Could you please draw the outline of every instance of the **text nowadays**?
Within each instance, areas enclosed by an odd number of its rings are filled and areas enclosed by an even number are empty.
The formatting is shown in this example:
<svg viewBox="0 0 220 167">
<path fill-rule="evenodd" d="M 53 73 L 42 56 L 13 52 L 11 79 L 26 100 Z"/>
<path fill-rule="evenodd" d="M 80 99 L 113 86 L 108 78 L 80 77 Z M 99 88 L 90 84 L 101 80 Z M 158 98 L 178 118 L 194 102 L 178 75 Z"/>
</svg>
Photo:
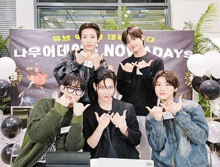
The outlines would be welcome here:
<svg viewBox="0 0 220 167">
<path fill-rule="evenodd" d="M 32 46 L 27 49 L 23 48 L 19 50 L 15 49 L 14 52 L 14 57 L 23 57 L 23 58 L 32 56 L 33 57 L 43 56 L 46 57 L 63 57 L 70 49 L 73 50 L 78 49 L 83 47 L 76 43 L 75 43 L 70 46 L 70 44 L 62 44 L 50 45 L 46 45 L 41 48 L 40 46 Z M 164 58 L 179 58 L 183 57 L 186 58 L 190 58 L 188 57 L 194 53 L 190 50 L 179 49 L 173 48 L 168 48 L 164 49 L 164 48 L 158 46 L 154 46 L 150 48 L 151 47 L 147 46 L 145 48 L 146 51 L 151 53 L 159 57 Z M 123 57 L 128 56 L 129 58 L 132 54 L 132 50 L 131 52 L 124 44 L 105 44 L 104 47 L 104 51 L 100 51 L 103 52 L 105 57 Z M 97 48 L 96 50 L 98 52 L 99 52 Z"/>
</svg>

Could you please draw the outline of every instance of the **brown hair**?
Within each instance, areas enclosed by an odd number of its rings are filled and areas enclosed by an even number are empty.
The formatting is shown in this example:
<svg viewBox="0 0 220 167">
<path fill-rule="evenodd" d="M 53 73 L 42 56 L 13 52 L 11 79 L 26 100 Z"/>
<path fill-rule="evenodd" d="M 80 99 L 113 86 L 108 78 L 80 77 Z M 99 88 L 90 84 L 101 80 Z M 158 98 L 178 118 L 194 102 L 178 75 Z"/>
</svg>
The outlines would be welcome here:
<svg viewBox="0 0 220 167">
<path fill-rule="evenodd" d="M 162 70 L 158 72 L 157 72 L 153 79 L 153 84 L 155 88 L 157 80 L 159 77 L 164 77 L 166 79 L 167 83 L 168 83 L 174 87 L 175 90 L 177 88 L 178 89 L 180 85 L 180 82 L 178 77 L 175 72 L 168 70 Z M 174 92 L 174 97 L 176 94 L 176 92 Z"/>
<path fill-rule="evenodd" d="M 79 30 L 78 34 L 79 32 L 80 40 L 81 38 L 82 32 L 84 29 L 91 28 L 95 30 L 97 35 L 97 39 L 99 39 L 100 35 L 100 29 L 98 25 L 94 23 L 90 23 L 92 22 L 88 23 L 85 23 L 80 26 Z"/>
<path fill-rule="evenodd" d="M 143 32 L 139 27 L 135 26 L 131 26 L 127 27 L 127 29 L 123 31 L 122 36 L 122 40 L 125 45 L 127 45 L 128 42 L 127 37 L 129 34 L 131 37 L 132 38 L 139 38 L 141 39 L 144 34 L 143 33 Z M 144 46 L 144 42 L 143 40 L 143 44 Z"/>
</svg>

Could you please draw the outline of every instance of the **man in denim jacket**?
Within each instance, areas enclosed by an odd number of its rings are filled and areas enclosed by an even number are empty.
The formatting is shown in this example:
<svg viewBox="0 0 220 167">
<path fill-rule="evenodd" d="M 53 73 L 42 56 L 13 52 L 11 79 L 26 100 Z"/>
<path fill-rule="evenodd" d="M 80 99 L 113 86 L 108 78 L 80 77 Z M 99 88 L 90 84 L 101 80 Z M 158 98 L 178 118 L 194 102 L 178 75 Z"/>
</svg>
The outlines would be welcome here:
<svg viewBox="0 0 220 167">
<path fill-rule="evenodd" d="M 154 106 L 152 109 L 147 106 L 150 112 L 146 119 L 146 131 L 149 143 L 152 148 L 152 156 L 156 167 L 207 167 L 209 166 L 207 154 L 207 150 L 205 144 L 208 138 L 208 127 L 203 111 L 202 107 L 197 103 L 193 101 L 189 100 L 182 100 L 182 96 L 175 98 L 175 94 L 179 87 L 179 80 L 177 76 L 174 72 L 166 70 L 162 70 L 155 75 L 153 82 L 155 89 L 156 94 L 159 99 L 161 103 L 157 106 Z"/>
</svg>

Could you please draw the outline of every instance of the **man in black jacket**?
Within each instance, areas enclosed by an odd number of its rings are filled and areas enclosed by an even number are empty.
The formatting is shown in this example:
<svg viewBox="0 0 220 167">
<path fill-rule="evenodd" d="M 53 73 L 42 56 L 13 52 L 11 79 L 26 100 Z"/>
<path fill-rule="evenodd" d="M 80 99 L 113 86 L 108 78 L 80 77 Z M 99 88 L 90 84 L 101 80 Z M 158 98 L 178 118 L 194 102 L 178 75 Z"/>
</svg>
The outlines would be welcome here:
<svg viewBox="0 0 220 167">
<path fill-rule="evenodd" d="M 103 59 L 103 54 L 101 55 L 95 52 L 96 47 L 100 39 L 100 29 L 97 24 L 93 23 L 85 23 L 80 26 L 79 30 L 79 34 L 81 43 L 82 44 L 84 49 L 78 50 L 80 51 L 74 50 L 70 51 L 60 63 L 55 67 L 54 71 L 54 75 L 59 85 L 62 83 L 62 80 L 66 73 L 68 73 L 72 72 L 80 74 L 86 81 L 86 88 L 84 96 L 79 100 L 84 104 L 83 105 L 92 103 L 93 99 L 94 92 L 92 86 L 92 79 L 95 71 L 99 68 L 108 68 L 107 62 Z"/>
<path fill-rule="evenodd" d="M 122 32 L 122 41 L 134 54 L 130 57 L 126 59 L 121 62 L 118 69 L 117 80 L 117 90 L 122 96 L 122 100 L 133 104 L 135 108 L 136 113 L 139 124 L 140 130 L 142 133 L 142 137 L 140 145 L 141 159 L 151 159 L 150 152 L 150 147 L 147 140 L 145 126 L 145 121 L 146 115 L 150 112 L 144 107 L 148 106 L 152 107 L 156 105 L 157 101 L 157 96 L 156 96 L 152 82 L 154 75 L 159 71 L 164 69 L 164 64 L 162 59 L 150 53 L 145 51 L 144 45 L 144 41 L 145 37 L 142 30 L 135 26 L 131 26 Z"/>
<path fill-rule="evenodd" d="M 121 101 L 113 98 L 114 90 L 115 92 L 116 78 L 114 72 L 108 69 L 100 69 L 94 77 L 94 82 L 93 86 L 97 93 L 97 98 L 96 102 L 89 106 L 85 111 L 83 115 L 83 133 L 85 140 L 85 144 L 83 148 L 84 151 L 90 151 L 92 158 L 108 157 L 109 158 L 120 158 L 139 159 L 139 153 L 135 147 L 140 143 L 141 133 L 139 129 L 134 107 L 132 104 Z"/>
</svg>

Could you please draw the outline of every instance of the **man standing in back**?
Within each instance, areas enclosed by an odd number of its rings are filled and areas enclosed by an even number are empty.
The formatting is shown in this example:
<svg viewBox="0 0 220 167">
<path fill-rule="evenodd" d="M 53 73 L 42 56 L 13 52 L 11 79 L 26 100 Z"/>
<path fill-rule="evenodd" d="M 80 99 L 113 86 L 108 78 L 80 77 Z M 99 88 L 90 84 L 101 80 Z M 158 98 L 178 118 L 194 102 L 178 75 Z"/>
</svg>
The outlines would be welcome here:
<svg viewBox="0 0 220 167">
<path fill-rule="evenodd" d="M 134 26 L 131 26 L 122 32 L 122 41 L 133 53 L 132 57 L 127 58 L 121 62 L 118 69 L 117 78 L 117 88 L 118 92 L 122 95 L 122 100 L 133 104 L 135 108 L 136 113 L 139 124 L 140 132 L 141 130 L 142 136 L 140 146 L 141 159 L 151 159 L 150 151 L 150 147 L 147 140 L 145 126 L 145 119 L 149 112 L 146 107 L 147 106 L 152 107 L 156 105 L 157 101 L 157 96 L 156 96 L 152 82 L 153 78 L 157 72 L 164 69 L 164 64 L 162 59 L 150 53 L 145 51 L 144 45 L 144 41 L 145 37 L 142 30 L 138 27 Z"/>
</svg>

